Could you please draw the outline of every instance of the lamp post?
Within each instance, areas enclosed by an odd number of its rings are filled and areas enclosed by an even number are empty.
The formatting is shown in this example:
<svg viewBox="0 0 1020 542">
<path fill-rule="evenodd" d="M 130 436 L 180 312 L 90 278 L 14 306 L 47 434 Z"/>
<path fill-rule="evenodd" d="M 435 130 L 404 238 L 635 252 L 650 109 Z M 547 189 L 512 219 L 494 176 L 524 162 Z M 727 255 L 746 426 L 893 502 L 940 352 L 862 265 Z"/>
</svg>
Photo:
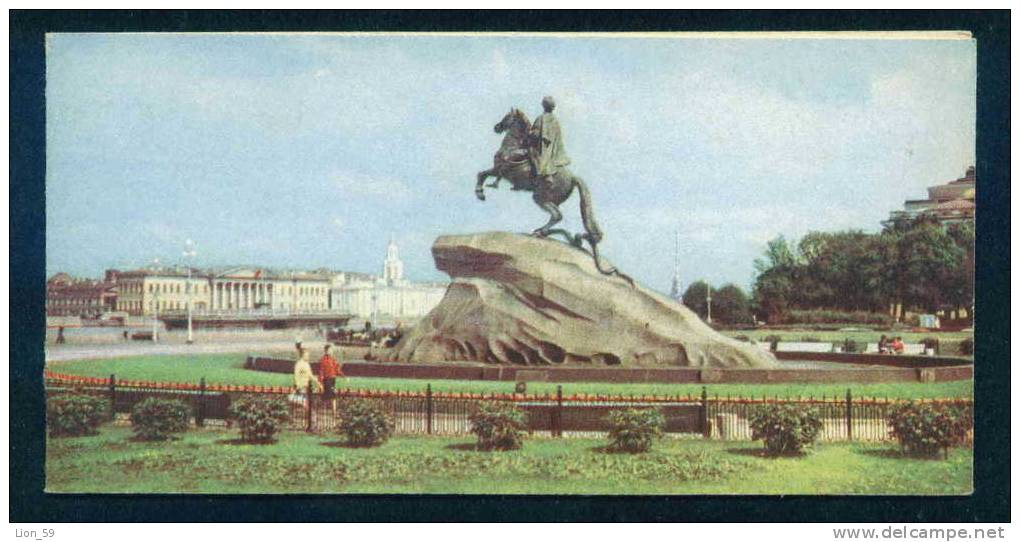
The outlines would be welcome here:
<svg viewBox="0 0 1020 542">
<path fill-rule="evenodd" d="M 153 287 L 153 322 L 152 339 L 153 343 L 158 343 L 158 333 L 159 311 L 159 290 L 158 285 Z M 154 269 L 159 263 L 159 259 L 154 259 L 153 264 Z"/>
<path fill-rule="evenodd" d="M 712 299 L 711 294 L 711 286 L 707 285 L 706 303 L 707 307 L 707 315 L 706 320 L 708 324 L 712 324 L 711 307 L 711 303 Z"/>
<path fill-rule="evenodd" d="M 159 311 L 159 298 L 158 293 L 153 293 L 153 322 L 152 339 L 153 343 L 158 343 L 158 333 Z"/>
<path fill-rule="evenodd" d="M 193 344 L 192 314 L 192 280 L 191 264 L 188 260 L 193 260 L 197 253 L 194 249 L 194 244 L 191 239 L 187 239 L 185 243 L 186 248 L 183 254 L 187 269 L 186 297 L 187 319 L 187 344 Z"/>
</svg>

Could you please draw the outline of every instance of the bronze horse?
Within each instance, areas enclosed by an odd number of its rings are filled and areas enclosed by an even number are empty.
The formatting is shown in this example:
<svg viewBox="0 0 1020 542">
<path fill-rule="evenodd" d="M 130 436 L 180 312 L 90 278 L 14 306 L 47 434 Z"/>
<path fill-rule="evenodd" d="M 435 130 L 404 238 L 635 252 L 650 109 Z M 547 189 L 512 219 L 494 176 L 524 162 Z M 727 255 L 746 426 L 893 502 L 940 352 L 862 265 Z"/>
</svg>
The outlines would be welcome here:
<svg viewBox="0 0 1020 542">
<path fill-rule="evenodd" d="M 500 180 L 507 179 L 512 185 L 512 190 L 530 191 L 534 202 L 550 215 L 548 222 L 531 234 L 543 238 L 553 235 L 561 235 L 572 245 L 584 251 L 583 241 L 588 241 L 596 267 L 603 274 L 620 276 L 633 285 L 632 279 L 614 268 L 605 268 L 598 254 L 597 245 L 602 239 L 603 235 L 594 217 L 590 191 L 581 178 L 573 174 L 565 167 L 559 168 L 549 184 L 538 183 L 529 157 L 531 122 L 523 112 L 514 108 L 493 128 L 497 134 L 505 133 L 500 149 L 495 155 L 493 167 L 478 173 L 475 194 L 480 200 L 485 201 L 485 182 L 490 176 L 496 179 L 487 187 L 498 188 Z M 571 196 L 576 186 L 580 196 L 580 211 L 585 233 L 572 235 L 562 228 L 553 228 L 564 217 L 558 207 Z"/>
</svg>

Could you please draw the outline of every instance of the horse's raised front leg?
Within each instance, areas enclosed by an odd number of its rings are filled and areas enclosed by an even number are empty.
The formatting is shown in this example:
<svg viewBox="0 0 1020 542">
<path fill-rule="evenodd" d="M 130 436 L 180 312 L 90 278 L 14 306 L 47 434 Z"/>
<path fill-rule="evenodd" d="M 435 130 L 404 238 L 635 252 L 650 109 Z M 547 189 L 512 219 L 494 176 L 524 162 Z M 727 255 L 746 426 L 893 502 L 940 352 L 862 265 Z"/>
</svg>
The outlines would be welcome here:
<svg viewBox="0 0 1020 542">
<path fill-rule="evenodd" d="M 482 171 L 477 174 L 477 181 L 475 189 L 475 195 L 480 200 L 485 201 L 484 188 L 484 181 L 491 176 L 497 176 L 497 184 L 498 182 L 498 175 L 494 167 L 487 170 Z"/>
<path fill-rule="evenodd" d="M 561 221 L 563 217 L 557 205 L 549 201 L 540 201 L 536 198 L 535 200 L 538 205 L 550 215 L 549 221 L 542 227 L 533 231 L 532 234 L 539 237 L 544 237 L 548 236 L 552 227 Z"/>
</svg>

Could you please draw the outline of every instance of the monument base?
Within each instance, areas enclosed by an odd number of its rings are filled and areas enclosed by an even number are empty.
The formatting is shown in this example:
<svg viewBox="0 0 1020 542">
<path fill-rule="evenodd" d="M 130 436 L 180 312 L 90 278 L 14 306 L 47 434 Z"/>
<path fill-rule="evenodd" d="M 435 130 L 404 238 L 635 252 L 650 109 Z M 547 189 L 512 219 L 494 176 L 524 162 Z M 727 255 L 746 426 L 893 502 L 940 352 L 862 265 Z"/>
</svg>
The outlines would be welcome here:
<svg viewBox="0 0 1020 542">
<path fill-rule="evenodd" d="M 453 280 L 440 304 L 397 344 L 392 355 L 395 361 L 412 362 L 465 361 L 530 365 L 581 364 L 615 366 L 660 366 L 776 368 L 776 359 L 764 349 L 723 336 L 701 321 L 696 314 L 675 301 L 620 278 L 599 273 L 590 254 L 560 242 L 523 235 L 498 232 L 438 237 L 432 248 L 437 268 L 449 274 Z"/>
</svg>

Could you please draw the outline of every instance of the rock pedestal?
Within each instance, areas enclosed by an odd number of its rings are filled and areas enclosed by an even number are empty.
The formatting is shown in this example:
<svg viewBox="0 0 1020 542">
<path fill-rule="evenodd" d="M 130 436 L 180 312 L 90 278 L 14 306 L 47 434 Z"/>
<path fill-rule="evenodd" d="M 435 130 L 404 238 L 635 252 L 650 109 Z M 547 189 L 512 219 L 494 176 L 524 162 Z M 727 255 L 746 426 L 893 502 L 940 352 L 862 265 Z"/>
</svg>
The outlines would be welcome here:
<svg viewBox="0 0 1020 542">
<path fill-rule="evenodd" d="M 713 330 L 691 311 L 675 301 L 617 277 L 600 274 L 588 253 L 554 240 L 501 232 L 439 237 L 431 248 L 437 267 L 453 279 L 442 301 L 394 347 L 394 359 L 406 362 L 469 361 L 530 365 L 588 364 L 614 366 L 667 366 L 775 368 L 775 357 L 754 345 L 730 339 Z"/>
</svg>

